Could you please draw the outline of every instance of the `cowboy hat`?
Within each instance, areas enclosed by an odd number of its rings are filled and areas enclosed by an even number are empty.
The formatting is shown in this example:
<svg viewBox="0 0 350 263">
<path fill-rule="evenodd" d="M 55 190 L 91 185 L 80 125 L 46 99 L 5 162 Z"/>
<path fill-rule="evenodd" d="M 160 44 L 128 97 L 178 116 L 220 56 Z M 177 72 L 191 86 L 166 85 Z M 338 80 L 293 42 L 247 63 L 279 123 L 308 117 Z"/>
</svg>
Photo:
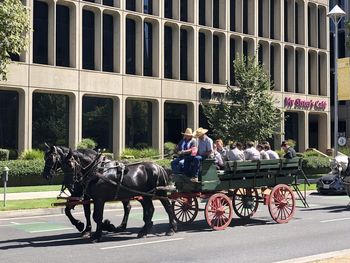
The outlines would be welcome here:
<svg viewBox="0 0 350 263">
<path fill-rule="evenodd" d="M 194 137 L 200 137 L 207 133 L 208 131 L 208 130 L 201 127 L 197 129 L 194 133 Z"/>
<path fill-rule="evenodd" d="M 183 134 L 182 132 L 182 135 L 193 136 L 193 133 L 191 128 L 187 128 Z"/>
</svg>

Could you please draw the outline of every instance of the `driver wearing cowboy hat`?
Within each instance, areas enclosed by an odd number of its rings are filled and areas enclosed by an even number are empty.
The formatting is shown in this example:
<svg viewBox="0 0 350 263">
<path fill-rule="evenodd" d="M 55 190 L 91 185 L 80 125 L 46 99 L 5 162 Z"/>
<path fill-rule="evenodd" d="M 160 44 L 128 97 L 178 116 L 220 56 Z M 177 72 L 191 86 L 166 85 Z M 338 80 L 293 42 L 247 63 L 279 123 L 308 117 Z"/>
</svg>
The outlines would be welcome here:
<svg viewBox="0 0 350 263">
<path fill-rule="evenodd" d="M 208 130 L 201 127 L 194 132 L 194 137 L 199 139 L 198 140 L 198 148 L 197 155 L 195 156 L 186 156 L 185 159 L 184 166 L 185 174 L 188 176 L 192 177 L 190 181 L 196 182 L 198 181 L 198 177 L 200 169 L 201 161 L 213 155 L 214 151 L 213 150 L 213 140 L 205 134 L 209 131 Z M 191 165 L 193 161 L 193 165 L 191 170 Z"/>
<path fill-rule="evenodd" d="M 180 173 L 183 171 L 184 165 L 184 160 L 185 156 L 187 156 L 191 154 L 192 148 L 197 146 L 196 140 L 193 137 L 193 133 L 191 128 L 187 128 L 185 132 L 181 134 L 184 136 L 183 138 L 178 144 L 175 149 L 175 151 L 179 156 L 171 162 L 171 167 L 174 174 Z"/>
</svg>

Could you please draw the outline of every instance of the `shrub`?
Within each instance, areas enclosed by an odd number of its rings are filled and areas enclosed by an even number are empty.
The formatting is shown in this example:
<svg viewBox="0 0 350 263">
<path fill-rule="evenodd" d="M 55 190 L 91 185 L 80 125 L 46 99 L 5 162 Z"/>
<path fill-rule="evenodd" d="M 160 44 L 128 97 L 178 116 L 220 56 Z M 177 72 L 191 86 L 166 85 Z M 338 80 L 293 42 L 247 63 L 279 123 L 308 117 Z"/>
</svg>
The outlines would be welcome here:
<svg viewBox="0 0 350 263">
<path fill-rule="evenodd" d="M 0 149 L 0 161 L 5 161 L 9 159 L 9 150 L 5 149 Z"/>
<path fill-rule="evenodd" d="M 114 154 L 112 153 L 108 153 L 106 152 L 102 154 L 102 155 L 111 160 L 114 160 Z"/>
<path fill-rule="evenodd" d="M 169 169 L 171 168 L 170 162 L 171 164 L 171 159 L 161 159 L 163 160 L 158 160 L 154 162 L 166 168 L 170 168 Z"/>
<path fill-rule="evenodd" d="M 9 149 L 9 160 L 16 160 L 18 157 L 18 153 L 17 149 Z"/>
<path fill-rule="evenodd" d="M 44 165 L 44 160 L 36 159 L 34 160 L 18 160 L 0 161 L 0 170 L 1 172 L 6 165 L 10 169 L 9 173 L 9 177 L 8 186 L 24 186 L 43 185 L 48 184 L 48 181 L 44 179 L 41 175 Z M 61 184 L 63 180 L 63 175 L 58 173 L 58 176 L 54 177 L 52 183 L 55 184 Z M 0 180 L 0 181 L 2 185 L 2 180 Z"/>
<path fill-rule="evenodd" d="M 319 154 L 319 153 L 312 150 L 310 150 L 303 153 L 304 158 L 310 157 L 314 156 L 312 157 L 321 157 L 323 156 Z"/>
<path fill-rule="evenodd" d="M 281 159 L 285 154 L 284 150 L 275 150 L 276 152 L 280 157 Z"/>
<path fill-rule="evenodd" d="M 19 158 L 19 159 L 24 160 L 33 160 L 38 159 L 43 160 L 44 158 L 44 152 L 40 150 L 34 149 L 30 150 L 27 150 L 23 152 L 22 153 Z"/>
<path fill-rule="evenodd" d="M 286 140 L 287 145 L 291 146 L 291 147 L 295 148 L 296 144 L 296 141 L 291 139 L 287 139 L 289 140 Z"/>
<path fill-rule="evenodd" d="M 149 145 L 146 143 L 139 143 L 135 145 L 134 148 L 140 150 L 149 148 Z"/>
<path fill-rule="evenodd" d="M 172 156 L 174 154 L 174 150 L 176 146 L 177 145 L 171 142 L 165 142 L 164 145 L 164 155 L 168 156 Z"/>
<path fill-rule="evenodd" d="M 88 138 L 84 138 L 77 146 L 77 149 L 95 149 L 97 145 L 97 143 L 92 139 Z"/>
<path fill-rule="evenodd" d="M 325 157 L 317 156 L 306 156 L 308 157 L 304 157 L 302 166 L 305 173 L 308 174 L 321 174 L 328 173 L 330 170 L 330 162 L 329 158 Z"/>
<path fill-rule="evenodd" d="M 350 156 L 350 147 L 349 147 L 343 146 L 345 147 L 339 147 L 339 152 L 340 152 L 348 156 Z"/>
<path fill-rule="evenodd" d="M 121 157 L 123 158 L 127 157 L 132 156 L 136 159 L 147 158 L 156 158 L 160 155 L 159 154 L 158 150 L 151 148 L 142 149 L 126 148 L 123 152 L 123 153 Z"/>
</svg>

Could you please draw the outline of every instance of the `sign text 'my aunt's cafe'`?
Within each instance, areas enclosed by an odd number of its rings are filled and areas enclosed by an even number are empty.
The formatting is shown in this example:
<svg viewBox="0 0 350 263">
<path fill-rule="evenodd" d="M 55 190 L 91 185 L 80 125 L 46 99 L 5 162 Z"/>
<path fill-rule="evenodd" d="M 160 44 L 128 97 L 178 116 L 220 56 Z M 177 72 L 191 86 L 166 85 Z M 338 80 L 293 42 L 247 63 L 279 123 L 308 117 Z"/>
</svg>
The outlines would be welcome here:
<svg viewBox="0 0 350 263">
<path fill-rule="evenodd" d="M 287 108 L 291 109 L 291 108 L 295 109 L 310 110 L 324 111 L 325 110 L 327 106 L 327 102 L 322 100 L 315 100 L 317 101 L 301 99 L 297 98 L 298 99 L 293 99 L 290 97 L 286 97 L 284 100 L 284 107 Z"/>
</svg>

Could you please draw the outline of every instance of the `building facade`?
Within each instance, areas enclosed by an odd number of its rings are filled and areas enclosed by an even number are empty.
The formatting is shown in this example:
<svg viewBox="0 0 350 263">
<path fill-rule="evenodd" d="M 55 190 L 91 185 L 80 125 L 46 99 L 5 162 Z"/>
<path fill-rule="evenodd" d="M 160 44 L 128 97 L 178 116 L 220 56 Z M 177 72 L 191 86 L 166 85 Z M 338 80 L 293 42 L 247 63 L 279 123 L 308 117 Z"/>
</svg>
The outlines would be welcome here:
<svg viewBox="0 0 350 263">
<path fill-rule="evenodd" d="M 120 0 L 97 0 L 93 1 L 59 0 L 27 0 L 26 5 L 30 7 L 32 27 L 29 49 L 18 56 L 11 56 L 16 63 L 11 65 L 7 82 L 0 82 L 0 139 L 0 147 L 21 150 L 40 147 L 45 141 L 75 147 L 82 138 L 95 138 L 101 147 L 118 155 L 126 147 L 138 147 L 148 145 L 161 150 L 165 141 L 177 141 L 186 127 L 196 128 L 207 125 L 199 104 L 213 101 L 225 91 L 226 84 L 235 85 L 233 62 L 236 56 L 244 55 L 257 56 L 274 83 L 273 93 L 276 99 L 276 106 L 283 111 L 286 119 L 280 126 L 280 135 L 273 137 L 276 146 L 284 139 L 296 139 L 299 152 L 311 147 L 325 151 L 330 145 L 329 35 L 328 0 Z"/>
<path fill-rule="evenodd" d="M 342 20 L 339 25 L 338 30 L 338 58 L 342 59 L 350 57 L 350 48 L 346 48 L 346 40 L 347 36 L 350 32 L 346 29 L 345 22 L 350 20 L 350 0 L 330 0 L 330 10 L 337 4 L 346 12 L 346 16 Z M 350 137 L 350 101 L 346 100 L 342 100 L 338 102 L 338 135 L 342 137 L 349 139 Z M 332 21 L 330 21 L 330 48 L 331 60 L 330 73 L 331 87 L 330 85 L 331 93 L 331 105 L 334 106 L 334 52 L 333 54 L 335 28 Z M 333 122 L 334 112 L 332 106 L 332 127 L 331 132 L 333 137 L 334 130 L 333 127 Z M 344 67 L 344 60 L 338 63 L 338 66 Z M 345 84 L 347 90 L 350 84 Z M 333 144 L 333 140 L 331 143 Z"/>
</svg>

